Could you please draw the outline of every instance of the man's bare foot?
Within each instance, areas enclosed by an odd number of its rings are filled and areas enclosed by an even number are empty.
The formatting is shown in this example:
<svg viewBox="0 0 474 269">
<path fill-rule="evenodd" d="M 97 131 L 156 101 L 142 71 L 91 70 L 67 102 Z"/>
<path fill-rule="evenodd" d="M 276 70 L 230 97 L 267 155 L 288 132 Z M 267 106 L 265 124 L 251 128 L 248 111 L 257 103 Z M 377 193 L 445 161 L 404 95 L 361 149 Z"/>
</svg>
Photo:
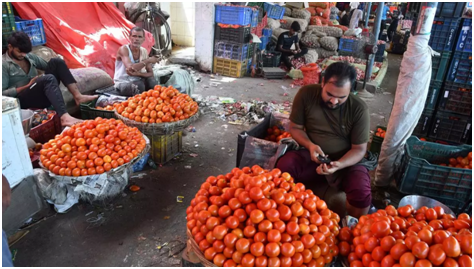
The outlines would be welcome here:
<svg viewBox="0 0 474 269">
<path fill-rule="evenodd" d="M 62 115 L 60 119 L 61 121 L 61 126 L 64 127 L 68 127 L 80 122 L 82 122 L 82 120 L 75 118 L 71 116 L 67 113 L 63 115 Z"/>
<path fill-rule="evenodd" d="M 82 95 L 82 94 L 74 98 L 76 103 L 76 105 L 87 102 L 92 101 L 98 98 L 98 95 Z"/>
</svg>

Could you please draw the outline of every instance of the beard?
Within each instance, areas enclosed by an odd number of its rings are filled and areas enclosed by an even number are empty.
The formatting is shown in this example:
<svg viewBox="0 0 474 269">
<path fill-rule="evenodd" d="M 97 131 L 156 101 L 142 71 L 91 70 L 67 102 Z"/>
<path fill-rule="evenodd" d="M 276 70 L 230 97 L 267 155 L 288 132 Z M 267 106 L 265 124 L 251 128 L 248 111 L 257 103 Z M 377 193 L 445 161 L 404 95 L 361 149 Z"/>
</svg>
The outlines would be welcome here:
<svg viewBox="0 0 474 269">
<path fill-rule="evenodd" d="M 16 59 L 14 60 L 22 61 L 25 57 L 20 56 L 19 58 L 13 51 L 10 53 L 9 54 L 10 57 Z"/>
<path fill-rule="evenodd" d="M 340 108 L 342 104 L 338 104 L 334 105 L 330 102 L 325 102 L 325 106 L 329 109 L 331 110 L 335 110 L 339 108 L 339 106 Z"/>
</svg>

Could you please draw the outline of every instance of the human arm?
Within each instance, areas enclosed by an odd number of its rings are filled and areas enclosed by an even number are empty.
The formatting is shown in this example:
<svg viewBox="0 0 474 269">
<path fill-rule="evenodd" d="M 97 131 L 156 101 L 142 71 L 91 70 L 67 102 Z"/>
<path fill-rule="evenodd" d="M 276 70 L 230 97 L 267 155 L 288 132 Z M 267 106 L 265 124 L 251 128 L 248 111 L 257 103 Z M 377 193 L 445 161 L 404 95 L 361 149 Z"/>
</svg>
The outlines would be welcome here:
<svg viewBox="0 0 474 269">
<path fill-rule="evenodd" d="M 45 71 L 48 63 L 42 58 L 32 53 L 28 53 L 27 56 L 35 65 L 35 68 L 40 70 Z"/>
<path fill-rule="evenodd" d="M 2 94 L 3 96 L 16 97 L 18 93 L 29 87 L 36 81 L 37 77 L 35 77 L 27 84 L 23 86 L 17 87 L 12 86 L 9 88 L 10 79 L 8 71 L 8 67 L 7 64 L 2 64 Z"/>
<path fill-rule="evenodd" d="M 299 44 L 299 39 L 297 34 L 295 34 L 296 36 L 296 40 L 295 45 L 296 51 L 295 51 L 296 53 L 294 54 L 298 53 L 302 52 L 301 51 Z"/>
<path fill-rule="evenodd" d="M 131 68 L 126 70 L 128 75 L 132 76 L 136 76 L 146 78 L 154 76 L 152 67 L 152 63 L 148 63 L 147 65 L 146 63 L 146 68 L 147 72 L 145 73 L 143 73 L 139 70 L 135 70 Z"/>
<path fill-rule="evenodd" d="M 127 73 L 130 71 L 129 75 L 135 71 L 139 71 L 145 67 L 147 67 L 147 72 L 148 70 L 148 66 L 150 63 L 150 66 L 155 63 L 159 61 L 159 60 L 158 56 L 153 56 L 134 64 L 130 58 L 129 54 L 128 49 L 126 46 L 122 46 L 119 50 L 116 58 L 120 58 L 124 65 L 127 71 Z M 135 76 L 137 75 L 132 75 Z"/>
</svg>

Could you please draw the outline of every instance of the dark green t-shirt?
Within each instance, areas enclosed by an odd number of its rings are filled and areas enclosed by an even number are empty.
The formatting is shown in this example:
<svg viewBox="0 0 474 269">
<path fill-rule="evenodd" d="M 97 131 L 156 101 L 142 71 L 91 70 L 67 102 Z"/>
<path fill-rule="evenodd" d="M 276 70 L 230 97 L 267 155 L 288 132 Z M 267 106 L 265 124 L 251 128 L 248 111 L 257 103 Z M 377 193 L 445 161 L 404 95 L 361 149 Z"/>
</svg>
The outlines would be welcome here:
<svg viewBox="0 0 474 269">
<path fill-rule="evenodd" d="M 350 94 L 347 100 L 343 105 L 336 109 L 332 110 L 326 107 L 322 100 L 321 95 L 322 90 L 320 85 L 308 85 L 301 88 L 295 97 L 290 117 L 291 122 L 299 125 L 303 125 L 311 141 L 315 144 L 320 146 L 325 154 L 329 155 L 332 160 L 338 160 L 351 149 L 351 144 L 357 145 L 367 143 L 369 139 L 370 125 L 370 117 L 367 105 L 358 97 Z M 323 114 L 326 113 L 327 117 Z"/>
</svg>

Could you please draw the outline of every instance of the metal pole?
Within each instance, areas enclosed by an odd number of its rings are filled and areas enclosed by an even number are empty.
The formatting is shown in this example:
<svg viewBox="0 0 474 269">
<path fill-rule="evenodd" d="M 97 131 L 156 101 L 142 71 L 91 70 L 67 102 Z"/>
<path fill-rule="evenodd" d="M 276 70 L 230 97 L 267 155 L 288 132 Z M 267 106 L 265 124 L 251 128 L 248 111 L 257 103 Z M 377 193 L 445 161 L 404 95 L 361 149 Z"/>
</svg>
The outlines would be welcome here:
<svg viewBox="0 0 474 269">
<path fill-rule="evenodd" d="M 378 38 L 380 30 L 380 26 L 382 18 L 382 15 L 384 7 L 384 2 L 380 2 L 377 4 L 379 4 L 377 8 L 376 15 L 374 23 L 373 35 L 374 35 L 376 40 L 378 40 Z M 367 77 L 368 75 L 367 81 L 371 81 L 372 71 L 372 67 L 373 67 L 375 55 L 371 55 L 369 61 L 368 66 L 366 66 L 367 72 L 366 71 Z"/>
<path fill-rule="evenodd" d="M 413 25 L 411 31 L 412 35 L 430 35 L 438 3 L 436 2 L 423 2 L 420 7 L 419 14 L 419 16 L 415 25 Z"/>
<path fill-rule="evenodd" d="M 367 10 L 365 20 L 365 28 L 368 28 L 368 24 L 370 17 L 372 2 L 368 2 L 367 5 Z"/>
</svg>

